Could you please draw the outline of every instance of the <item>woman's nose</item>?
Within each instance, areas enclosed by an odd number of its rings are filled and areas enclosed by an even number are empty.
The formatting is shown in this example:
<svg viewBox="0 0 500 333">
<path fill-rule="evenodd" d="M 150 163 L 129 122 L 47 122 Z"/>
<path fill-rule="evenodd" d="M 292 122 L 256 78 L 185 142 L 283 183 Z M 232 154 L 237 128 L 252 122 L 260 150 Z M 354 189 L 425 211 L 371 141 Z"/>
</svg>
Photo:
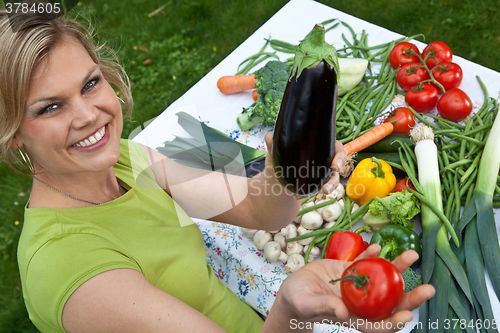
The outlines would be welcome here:
<svg viewBox="0 0 500 333">
<path fill-rule="evenodd" d="M 78 128 L 87 126 L 96 122 L 98 117 L 99 111 L 97 107 L 93 104 L 91 100 L 88 100 L 84 98 L 79 98 L 74 104 L 72 109 L 73 117 L 74 117 L 73 124 Z"/>
</svg>

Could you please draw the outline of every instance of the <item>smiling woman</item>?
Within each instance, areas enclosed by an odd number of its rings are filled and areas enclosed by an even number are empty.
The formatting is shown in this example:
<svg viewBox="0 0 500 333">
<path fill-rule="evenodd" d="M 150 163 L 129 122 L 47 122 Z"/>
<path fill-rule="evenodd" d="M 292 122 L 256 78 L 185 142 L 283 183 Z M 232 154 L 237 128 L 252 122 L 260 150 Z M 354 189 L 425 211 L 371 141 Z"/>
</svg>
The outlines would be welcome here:
<svg viewBox="0 0 500 333">
<path fill-rule="evenodd" d="M 291 321 L 310 322 L 323 319 L 335 321 L 353 320 L 340 295 L 339 287 L 328 283 L 340 276 L 349 263 L 343 261 L 318 260 L 293 273 L 282 284 L 266 321 L 228 289 L 215 275 L 206 261 L 202 234 L 190 218 L 210 215 L 209 219 L 253 229 L 277 230 L 291 222 L 299 211 L 300 199 L 288 192 L 268 193 L 268 187 L 281 186 L 275 175 L 269 153 L 264 171 L 251 179 L 181 166 L 157 152 L 122 138 L 122 108 L 112 83 L 124 98 L 126 112 L 130 111 L 132 103 L 127 76 L 117 62 L 100 57 L 101 48 L 93 45 L 88 31 L 80 24 L 62 17 L 49 19 L 31 14 L 8 17 L 4 9 L 0 9 L 0 134 L 1 158 L 19 170 L 33 177 L 32 191 L 24 212 L 24 222 L 18 248 L 18 261 L 23 295 L 30 318 L 41 332 L 293 332 Z M 411 311 L 435 293 L 432 286 L 426 284 L 405 295 L 396 312 L 384 320 L 395 324 L 412 320 Z M 332 176 L 322 190 L 326 192 L 338 186 L 338 172 L 347 157 L 338 141 L 331 167 Z M 410 250 L 393 261 L 399 271 L 405 271 L 417 258 Z M 231 193 L 242 197 L 240 204 L 227 206 L 228 185 Z M 380 247 L 374 244 L 358 258 L 375 257 Z M 27 167 L 15 163 L 17 151 Z M 370 331 L 368 324 L 357 327 Z M 273 135 L 267 134 L 268 146 Z M 175 185 L 175 202 L 171 195 Z M 13 19 L 17 25 L 11 30 Z"/>
</svg>

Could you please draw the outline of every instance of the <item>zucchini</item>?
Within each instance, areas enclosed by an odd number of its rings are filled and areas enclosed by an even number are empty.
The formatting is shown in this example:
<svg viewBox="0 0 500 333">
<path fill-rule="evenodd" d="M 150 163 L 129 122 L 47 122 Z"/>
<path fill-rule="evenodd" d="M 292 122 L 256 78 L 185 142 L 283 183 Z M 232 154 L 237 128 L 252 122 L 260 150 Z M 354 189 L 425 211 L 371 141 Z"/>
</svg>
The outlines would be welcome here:
<svg viewBox="0 0 500 333">
<path fill-rule="evenodd" d="M 398 152 L 398 149 L 400 146 L 399 142 L 408 144 L 412 149 L 415 145 L 409 135 L 397 133 L 392 133 L 376 143 L 368 147 L 361 151 L 361 153 L 372 153 L 376 154 L 381 153 Z"/>
</svg>

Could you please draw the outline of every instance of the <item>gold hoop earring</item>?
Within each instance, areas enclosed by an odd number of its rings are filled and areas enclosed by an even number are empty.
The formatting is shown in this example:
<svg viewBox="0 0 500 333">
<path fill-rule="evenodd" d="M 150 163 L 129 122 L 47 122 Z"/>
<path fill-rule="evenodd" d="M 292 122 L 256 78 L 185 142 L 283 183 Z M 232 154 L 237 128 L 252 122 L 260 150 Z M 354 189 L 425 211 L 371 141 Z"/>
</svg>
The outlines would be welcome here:
<svg viewBox="0 0 500 333">
<path fill-rule="evenodd" d="M 122 103 L 120 104 L 124 104 L 125 106 L 125 102 L 122 98 L 118 97 L 117 96 L 118 100 Z"/>
<path fill-rule="evenodd" d="M 33 174 L 35 173 L 33 164 L 29 156 L 25 150 L 24 147 L 19 147 L 21 148 L 18 148 L 19 153 L 30 170 Z"/>
</svg>

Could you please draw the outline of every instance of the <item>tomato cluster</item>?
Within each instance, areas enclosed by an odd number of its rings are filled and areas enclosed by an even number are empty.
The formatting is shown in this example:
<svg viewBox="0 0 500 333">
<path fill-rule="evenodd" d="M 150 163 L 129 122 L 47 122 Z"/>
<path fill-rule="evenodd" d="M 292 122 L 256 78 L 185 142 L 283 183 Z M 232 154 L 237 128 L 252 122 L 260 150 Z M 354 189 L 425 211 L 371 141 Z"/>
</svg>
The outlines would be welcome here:
<svg viewBox="0 0 500 333">
<path fill-rule="evenodd" d="M 442 118 L 454 121 L 460 121 L 466 118 L 472 111 L 472 102 L 466 93 L 459 88 L 463 78 L 463 73 L 461 67 L 452 61 L 453 54 L 451 49 L 444 42 L 434 41 L 426 46 L 421 54 L 415 45 L 409 42 L 401 42 L 395 45 L 389 54 L 389 62 L 393 68 L 398 70 L 396 78 L 398 85 L 406 92 L 405 99 L 406 103 L 416 111 L 422 113 L 430 112 L 435 106 Z M 441 98 L 442 88 L 445 91 Z"/>
</svg>

